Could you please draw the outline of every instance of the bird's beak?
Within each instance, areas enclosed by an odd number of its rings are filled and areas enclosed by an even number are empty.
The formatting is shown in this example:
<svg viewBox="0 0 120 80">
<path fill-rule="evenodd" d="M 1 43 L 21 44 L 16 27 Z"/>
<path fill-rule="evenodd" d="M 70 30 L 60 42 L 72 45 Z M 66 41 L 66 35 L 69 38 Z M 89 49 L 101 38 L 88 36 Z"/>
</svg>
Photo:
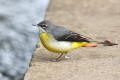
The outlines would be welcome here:
<svg viewBox="0 0 120 80">
<path fill-rule="evenodd" d="M 32 24 L 32 26 L 38 26 L 36 24 Z"/>
</svg>

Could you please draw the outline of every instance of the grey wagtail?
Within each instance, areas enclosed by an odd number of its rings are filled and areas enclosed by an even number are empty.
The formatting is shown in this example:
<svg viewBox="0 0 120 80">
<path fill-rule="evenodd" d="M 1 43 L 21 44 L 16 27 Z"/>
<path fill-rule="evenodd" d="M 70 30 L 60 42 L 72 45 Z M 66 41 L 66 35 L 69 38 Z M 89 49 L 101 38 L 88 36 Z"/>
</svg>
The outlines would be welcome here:
<svg viewBox="0 0 120 80">
<path fill-rule="evenodd" d="M 56 61 L 59 61 L 61 57 L 62 57 L 64 53 L 66 53 L 71 50 L 74 49 L 84 46 L 88 44 L 93 44 L 90 40 L 89 42 L 89 38 L 77 33 L 71 31 L 66 29 L 66 28 L 59 26 L 57 26 L 48 21 L 43 21 L 39 23 L 35 26 L 38 26 L 39 30 L 41 43 L 42 43 L 44 47 L 50 51 L 57 53 L 60 53 L 60 55 L 57 59 L 56 57 Z M 103 43 L 98 43 L 100 44 L 106 44 L 102 42 Z M 95 42 L 97 43 L 99 42 Z"/>
</svg>

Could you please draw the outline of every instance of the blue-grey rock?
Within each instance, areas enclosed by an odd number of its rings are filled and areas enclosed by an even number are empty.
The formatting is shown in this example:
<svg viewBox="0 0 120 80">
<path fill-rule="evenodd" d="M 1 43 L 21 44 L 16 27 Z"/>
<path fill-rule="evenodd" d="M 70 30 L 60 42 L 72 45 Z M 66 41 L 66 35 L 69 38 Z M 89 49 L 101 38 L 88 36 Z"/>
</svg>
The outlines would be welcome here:
<svg viewBox="0 0 120 80">
<path fill-rule="evenodd" d="M 27 69 L 29 66 L 30 61 L 32 57 L 32 53 L 33 53 L 36 47 L 37 41 L 39 40 L 39 36 L 38 29 L 34 26 L 31 25 L 34 24 L 35 24 L 43 20 L 44 20 L 46 9 L 48 5 L 49 1 L 50 0 L 0 0 L 0 80 L 23 80 L 24 75 L 27 70 Z"/>
</svg>

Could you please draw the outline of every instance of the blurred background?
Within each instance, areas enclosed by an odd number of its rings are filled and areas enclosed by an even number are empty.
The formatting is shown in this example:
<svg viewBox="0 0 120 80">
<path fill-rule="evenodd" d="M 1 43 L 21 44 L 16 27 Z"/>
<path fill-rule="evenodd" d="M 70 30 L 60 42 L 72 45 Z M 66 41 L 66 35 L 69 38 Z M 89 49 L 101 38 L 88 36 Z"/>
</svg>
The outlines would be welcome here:
<svg viewBox="0 0 120 80">
<path fill-rule="evenodd" d="M 0 0 L 0 80 L 23 80 L 24 75 L 27 70 L 27 69 L 29 66 L 30 61 L 32 56 L 32 54 L 36 47 L 36 45 L 39 39 L 39 35 L 38 31 L 36 27 L 32 26 L 32 24 L 36 24 L 41 21 L 44 20 L 45 14 L 49 1 L 50 0 Z"/>
</svg>

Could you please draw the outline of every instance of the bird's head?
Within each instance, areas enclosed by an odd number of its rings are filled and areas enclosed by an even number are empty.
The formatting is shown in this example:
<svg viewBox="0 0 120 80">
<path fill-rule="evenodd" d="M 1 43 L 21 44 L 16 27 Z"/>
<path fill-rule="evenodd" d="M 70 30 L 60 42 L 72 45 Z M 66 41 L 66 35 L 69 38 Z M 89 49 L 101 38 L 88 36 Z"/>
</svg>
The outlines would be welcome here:
<svg viewBox="0 0 120 80">
<path fill-rule="evenodd" d="M 49 21 L 45 20 L 41 22 L 36 25 L 32 25 L 35 26 L 36 26 L 40 29 L 39 30 L 40 33 L 49 32 L 53 29 L 56 28 L 54 27 L 56 26 Z"/>
<path fill-rule="evenodd" d="M 40 33 L 48 32 L 49 31 L 48 26 L 48 21 L 43 21 L 41 22 L 36 25 L 33 24 L 33 26 L 37 26 L 39 30 Z"/>
<path fill-rule="evenodd" d="M 46 32 L 48 32 L 48 25 L 46 21 L 43 21 L 37 24 L 37 25 L 39 29 L 40 34 L 41 33 Z"/>
</svg>

